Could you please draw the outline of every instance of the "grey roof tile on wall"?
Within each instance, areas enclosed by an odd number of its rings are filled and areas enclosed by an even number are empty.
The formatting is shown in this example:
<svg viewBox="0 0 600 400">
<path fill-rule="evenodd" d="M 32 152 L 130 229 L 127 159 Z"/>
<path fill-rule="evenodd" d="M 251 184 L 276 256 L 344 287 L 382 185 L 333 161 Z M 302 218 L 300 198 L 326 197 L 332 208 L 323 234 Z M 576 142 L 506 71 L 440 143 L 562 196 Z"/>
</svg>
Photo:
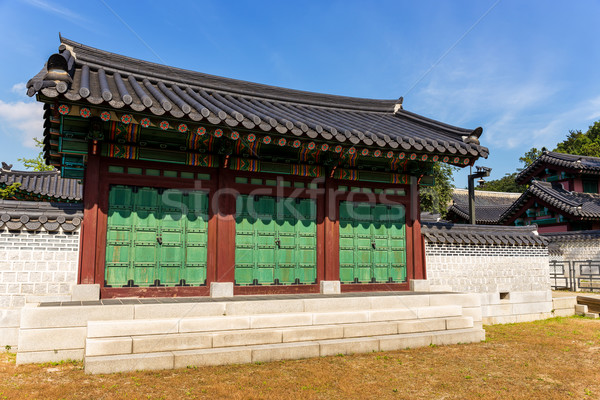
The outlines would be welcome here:
<svg viewBox="0 0 600 400">
<path fill-rule="evenodd" d="M 461 244 L 484 245 L 497 245 L 534 246 L 544 246 L 548 243 L 547 239 L 537 234 L 537 227 L 533 226 L 514 227 L 510 226 L 457 224 L 438 222 L 423 222 L 422 227 L 422 233 L 426 241 L 432 243 Z"/>
<path fill-rule="evenodd" d="M 550 243 L 557 243 L 557 244 L 570 241 L 574 241 L 595 240 L 600 239 L 600 230 L 586 230 L 582 231 L 575 231 L 559 232 L 545 233 L 541 234 L 548 239 Z"/>
<path fill-rule="evenodd" d="M 77 230 L 81 225 L 83 218 L 83 204 L 77 203 L 40 202 L 24 201 L 0 200 L 0 229 L 37 231 L 43 229 L 50 231 L 56 231 L 61 229 L 66 232 L 71 232 Z"/>
<path fill-rule="evenodd" d="M 277 132 L 284 135 L 303 136 L 331 141 L 393 149 L 418 151 L 470 157 L 488 157 L 488 148 L 479 145 L 478 139 L 482 132 L 481 128 L 465 129 L 438 122 L 402 109 L 401 101 L 364 99 L 307 92 L 230 79 L 152 63 L 96 49 L 61 37 L 59 52 L 50 57 L 46 66 L 26 84 L 29 96 L 39 93 L 49 98 L 62 98 L 80 103 L 166 116 L 248 129 Z M 69 72 L 60 74 L 61 68 Z"/>
<path fill-rule="evenodd" d="M 573 192 L 568 191 L 562 188 L 561 184 L 536 181 L 532 181 L 531 185 L 523 195 L 501 216 L 500 221 L 506 221 L 517 213 L 524 212 L 523 207 L 528 200 L 533 197 L 541 202 L 556 208 L 572 218 L 593 220 L 594 219 L 600 219 L 600 195 L 587 193 Z"/>
<path fill-rule="evenodd" d="M 82 201 L 83 187 L 81 181 L 77 179 L 72 179 L 62 178 L 58 171 L 45 171 L 41 172 L 35 171 L 16 171 L 0 169 L 0 184 L 9 185 L 15 183 L 21 183 L 19 190 L 33 194 L 60 200 Z"/>
<path fill-rule="evenodd" d="M 543 169 L 548 166 L 580 173 L 595 175 L 600 175 L 600 158 L 595 157 L 566 154 L 546 151 L 530 165 L 519 173 L 516 178 L 517 183 L 522 184 L 526 183 L 534 177 Z"/>
</svg>

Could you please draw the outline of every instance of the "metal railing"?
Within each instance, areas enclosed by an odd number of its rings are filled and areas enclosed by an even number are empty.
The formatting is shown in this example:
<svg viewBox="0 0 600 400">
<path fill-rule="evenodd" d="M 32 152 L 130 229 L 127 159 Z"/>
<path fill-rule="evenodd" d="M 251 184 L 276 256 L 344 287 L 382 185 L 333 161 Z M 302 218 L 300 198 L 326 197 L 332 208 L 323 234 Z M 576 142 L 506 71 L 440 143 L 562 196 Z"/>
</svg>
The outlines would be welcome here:
<svg viewBox="0 0 600 400">
<path fill-rule="evenodd" d="M 557 290 L 584 291 L 600 291 L 600 260 L 587 260 L 583 261 L 550 261 L 550 276 L 552 289 Z"/>
</svg>

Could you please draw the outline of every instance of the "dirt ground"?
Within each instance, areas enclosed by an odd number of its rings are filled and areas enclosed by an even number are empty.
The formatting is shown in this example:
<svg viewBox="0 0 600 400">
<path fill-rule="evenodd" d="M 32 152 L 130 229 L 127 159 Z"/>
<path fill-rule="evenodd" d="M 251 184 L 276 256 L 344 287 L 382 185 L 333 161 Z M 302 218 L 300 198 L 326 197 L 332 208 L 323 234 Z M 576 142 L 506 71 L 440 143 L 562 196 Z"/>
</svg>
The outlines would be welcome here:
<svg viewBox="0 0 600 400">
<path fill-rule="evenodd" d="M 487 339 L 482 343 L 435 347 L 269 363 L 215 367 L 190 367 L 180 370 L 126 373 L 107 375 L 85 375 L 81 362 L 16 366 L 14 354 L 0 353 L 0 399 L 371 399 L 600 399 L 600 320 L 572 317 L 517 324 L 486 326 Z"/>
</svg>

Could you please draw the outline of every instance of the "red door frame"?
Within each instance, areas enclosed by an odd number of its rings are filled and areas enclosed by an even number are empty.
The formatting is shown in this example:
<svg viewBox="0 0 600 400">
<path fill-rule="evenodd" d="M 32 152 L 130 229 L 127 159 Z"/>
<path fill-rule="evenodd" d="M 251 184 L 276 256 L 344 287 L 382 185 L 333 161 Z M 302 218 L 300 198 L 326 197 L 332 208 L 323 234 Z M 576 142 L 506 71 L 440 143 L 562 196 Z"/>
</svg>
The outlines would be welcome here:
<svg viewBox="0 0 600 400">
<path fill-rule="evenodd" d="M 259 189 L 261 194 L 288 197 L 293 195 L 304 198 L 314 198 L 317 203 L 317 284 L 311 285 L 253 286 L 235 286 L 233 294 L 318 293 L 320 280 L 334 281 L 339 280 L 339 201 L 362 201 L 387 204 L 403 204 L 406 210 L 407 283 L 342 284 L 342 291 L 381 291 L 408 290 L 410 279 L 425 279 L 423 242 L 420 231 L 417 178 L 412 178 L 410 185 L 395 185 L 378 183 L 345 181 L 326 178 L 311 178 L 289 175 L 236 171 L 220 168 L 203 168 L 153 162 L 117 159 L 95 156 L 90 152 L 85 178 L 84 222 L 82 228 L 79 283 L 100 283 L 102 298 L 121 297 L 132 297 L 208 296 L 211 282 L 234 282 L 235 261 L 235 220 L 236 194 L 248 194 Z M 209 195 L 209 211 L 207 257 L 207 286 L 196 287 L 104 288 L 104 277 L 108 200 L 110 184 L 116 184 L 184 189 L 198 189 L 207 190 Z M 121 174 L 108 172 L 108 165 L 117 166 L 171 170 L 210 174 L 211 180 L 204 181 L 176 178 Z M 285 188 L 239 183 L 235 183 L 235 177 L 270 179 L 284 178 L 288 180 L 310 183 L 319 182 L 318 189 Z M 353 186 L 375 189 L 404 189 L 406 196 L 378 195 L 335 190 L 338 185 Z"/>
</svg>

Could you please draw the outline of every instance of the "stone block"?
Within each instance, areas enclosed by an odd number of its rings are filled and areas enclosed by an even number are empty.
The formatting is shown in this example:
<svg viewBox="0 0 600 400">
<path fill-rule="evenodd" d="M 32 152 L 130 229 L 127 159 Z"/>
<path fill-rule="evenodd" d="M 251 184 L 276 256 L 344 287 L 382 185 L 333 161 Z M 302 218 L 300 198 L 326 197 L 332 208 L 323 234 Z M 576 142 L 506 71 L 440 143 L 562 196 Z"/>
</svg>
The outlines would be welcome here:
<svg viewBox="0 0 600 400">
<path fill-rule="evenodd" d="M 313 317 L 311 313 L 295 313 L 293 314 L 273 314 L 250 316 L 250 328 L 254 329 L 259 328 L 285 327 L 298 326 L 303 326 L 312 325 L 312 321 Z"/>
<path fill-rule="evenodd" d="M 403 321 L 397 323 L 398 330 L 398 334 L 413 333 L 446 330 L 446 323 L 445 319 L 441 318 L 439 319 L 417 320 Z"/>
<path fill-rule="evenodd" d="M 417 314 L 416 311 L 409 309 L 385 309 L 381 310 L 374 310 L 368 311 L 369 321 L 372 322 L 389 321 L 393 321 L 411 319 L 417 318 Z"/>
<path fill-rule="evenodd" d="M 588 313 L 588 306 L 586 305 L 580 304 L 576 304 L 574 310 L 575 308 L 575 312 L 579 314 L 583 314 Z"/>
<path fill-rule="evenodd" d="M 473 321 L 472 317 L 454 317 L 450 318 L 446 318 L 446 329 L 448 330 L 461 329 L 472 328 L 473 326 Z"/>
<path fill-rule="evenodd" d="M 431 297 L 428 295 L 401 295 L 397 296 L 372 296 L 370 299 L 371 305 L 371 309 L 411 309 L 417 307 L 426 307 L 430 305 L 429 301 Z"/>
<path fill-rule="evenodd" d="M 432 342 L 432 335 L 429 333 L 422 333 L 418 334 L 411 334 L 393 335 L 381 337 L 378 338 L 380 345 L 380 351 L 390 351 L 429 346 Z"/>
<path fill-rule="evenodd" d="M 513 313 L 517 315 L 520 314 L 528 314 L 550 312 L 552 309 L 552 301 L 544 301 L 546 302 L 530 303 L 525 303 L 513 304 Z"/>
<path fill-rule="evenodd" d="M 133 305 L 105 305 L 101 306 L 80 306 L 58 307 L 35 307 L 23 309 L 21 317 L 21 329 L 37 328 L 66 327 L 87 326 L 87 321 L 116 320 L 122 320 L 133 319 L 134 308 Z"/>
<path fill-rule="evenodd" d="M 327 298 L 305 299 L 303 300 L 304 306 L 304 311 L 309 312 L 339 312 L 355 310 L 367 310 L 371 308 L 371 302 L 369 297 L 345 297 L 343 298 Z"/>
<path fill-rule="evenodd" d="M 282 329 L 282 342 L 319 341 L 317 340 L 336 339 L 340 339 L 344 337 L 344 328 L 340 325 L 334 325 L 330 326 L 326 325 L 316 326 L 297 328 Z"/>
<path fill-rule="evenodd" d="M 448 305 L 446 306 L 434 306 L 418 308 L 416 309 L 418 318 L 420 319 L 445 317 L 458 316 L 462 316 L 462 307 L 457 305 Z"/>
<path fill-rule="evenodd" d="M 547 302 L 552 300 L 552 293 L 550 289 L 546 291 L 542 291 L 520 292 L 510 292 L 509 296 L 511 303 L 530 303 Z"/>
<path fill-rule="evenodd" d="M 219 347 L 240 346 L 246 346 L 260 344 L 267 344 L 282 343 L 282 334 L 281 330 L 251 330 L 249 331 L 242 331 L 220 332 L 214 333 L 212 337 L 213 342 L 212 346 L 215 348 Z"/>
<path fill-rule="evenodd" d="M 170 352 L 162 353 L 140 354 L 117 355 L 86 357 L 85 362 L 85 372 L 92 374 L 107 374 L 119 372 L 130 372 L 140 370 L 150 370 L 173 369 L 174 361 L 174 355 Z"/>
<path fill-rule="evenodd" d="M 347 325 L 343 325 L 344 331 L 344 338 L 359 337 L 366 337 L 382 335 L 394 335 L 398 333 L 397 323 L 393 322 L 378 322 L 376 323 L 367 323 Z"/>
<path fill-rule="evenodd" d="M 225 311 L 225 303 L 207 303 L 204 302 L 200 303 L 177 303 L 155 304 L 138 304 L 134 305 L 134 319 L 177 318 L 185 318 L 211 316 L 222 316 Z"/>
<path fill-rule="evenodd" d="M 285 343 L 287 344 L 265 345 L 254 346 L 252 349 L 252 362 L 268 362 L 280 360 L 286 360 L 320 357 L 320 347 L 318 343 Z"/>
<path fill-rule="evenodd" d="M 450 285 L 430 285 L 430 292 L 451 292 L 453 291 L 453 287 Z"/>
<path fill-rule="evenodd" d="M 598 313 L 588 313 L 590 312 L 584 314 L 584 316 L 588 318 L 598 319 L 600 317 Z"/>
<path fill-rule="evenodd" d="M 490 305 L 481 307 L 483 317 L 489 317 L 502 316 L 513 315 L 513 304 L 501 304 L 499 305 Z"/>
<path fill-rule="evenodd" d="M 463 307 L 462 314 L 464 316 L 468 316 L 472 317 L 474 321 L 481 321 L 482 319 L 482 307 Z"/>
<path fill-rule="evenodd" d="M 433 306 L 456 305 L 464 307 L 474 307 L 481 306 L 481 298 L 479 294 L 463 293 L 459 293 L 455 294 L 430 294 L 430 301 L 429 305 Z"/>
<path fill-rule="evenodd" d="M 430 290 L 430 282 L 427 280 L 412 279 L 409 282 L 410 291 L 417 292 L 429 292 Z"/>
<path fill-rule="evenodd" d="M 99 300 L 100 296 L 100 284 L 73 284 L 71 287 L 71 297 L 72 301 L 94 301 Z"/>
<path fill-rule="evenodd" d="M 574 308 L 577 303 L 576 296 L 571 296 L 573 297 L 560 297 L 554 298 L 552 299 L 553 305 L 553 309 L 557 310 L 560 309 L 574 309 Z"/>
<path fill-rule="evenodd" d="M 369 322 L 369 315 L 368 311 L 359 311 L 355 312 L 329 312 L 313 313 L 313 325 L 333 324 L 354 323 Z"/>
<path fill-rule="evenodd" d="M 11 351 L 15 351 L 18 346 L 19 327 L 0 327 L 0 348 L 4 349 L 6 345 L 7 346 L 11 346 Z"/>
<path fill-rule="evenodd" d="M 37 351 L 42 351 L 74 349 L 82 349 L 85 347 L 86 331 L 86 327 L 76 327 L 74 328 L 62 328 L 40 329 L 21 329 L 19 335 L 18 347 L 20 351 L 26 352 Z"/>
<path fill-rule="evenodd" d="M 96 356 L 127 354 L 132 354 L 132 337 L 113 337 L 111 338 L 89 338 L 86 340 L 85 353 L 85 357 Z"/>
<path fill-rule="evenodd" d="M 33 295 L 35 296 L 26 296 L 26 302 L 29 303 L 40 303 L 55 302 L 70 301 L 72 297 L 68 296 L 49 295 L 41 296 L 37 296 Z"/>
<path fill-rule="evenodd" d="M 574 306 L 573 308 L 557 309 L 554 312 L 554 316 L 561 317 L 567 317 L 575 315 L 575 313 Z"/>
<path fill-rule="evenodd" d="M 265 314 L 270 314 L 279 313 L 283 314 L 288 313 L 298 313 L 304 311 L 303 299 L 295 299 L 293 300 L 273 300 L 251 301 L 239 301 L 226 303 L 226 315 L 242 315 Z"/>
<path fill-rule="evenodd" d="M 204 332 L 228 330 L 250 329 L 250 318 L 247 316 L 222 316 L 220 317 L 188 318 L 182 319 L 179 322 L 179 333 Z"/>
<path fill-rule="evenodd" d="M 190 366 L 207 366 L 252 363 L 252 350 L 248 347 L 241 347 L 239 348 L 223 348 L 198 350 L 174 351 L 174 368 L 178 369 Z"/>
<path fill-rule="evenodd" d="M 69 360 L 83 360 L 84 356 L 84 348 L 79 349 L 43 351 L 28 352 L 18 351 L 17 354 L 16 361 L 17 365 L 33 363 L 59 362 Z"/>
<path fill-rule="evenodd" d="M 20 319 L 21 309 L 0 309 L 0 327 L 4 328 L 7 327 L 19 327 L 20 323 Z"/>
<path fill-rule="evenodd" d="M 212 338 L 211 334 L 186 333 L 186 334 L 155 335 L 145 336 L 139 336 L 133 337 L 133 353 L 143 353 L 160 352 L 176 350 L 188 350 L 209 348 L 212 347 Z"/>
<path fill-rule="evenodd" d="M 436 345 L 446 345 L 462 343 L 477 343 L 485 339 L 485 331 L 482 329 L 465 329 L 461 330 L 448 331 L 437 333 L 432 335 L 432 343 Z"/>
<path fill-rule="evenodd" d="M 210 297 L 216 298 L 233 297 L 234 295 L 234 286 L 233 282 L 210 282 Z"/>
<path fill-rule="evenodd" d="M 318 342 L 320 346 L 320 356 L 330 356 L 342 354 L 366 353 L 379 351 L 379 340 L 372 338 L 357 338 L 353 339 L 339 339 L 320 341 Z"/>
<path fill-rule="evenodd" d="M 341 292 L 341 285 L 340 281 L 321 281 L 320 284 L 320 293 L 323 294 L 340 294 Z"/>
<path fill-rule="evenodd" d="M 489 325 L 498 324 L 516 323 L 518 318 L 514 315 L 505 315 L 507 316 L 502 316 L 484 317 L 483 320 L 483 324 Z"/>
<path fill-rule="evenodd" d="M 88 324 L 88 330 L 87 335 L 89 338 L 104 337 L 112 337 L 157 334 L 178 333 L 178 319 L 158 319 L 156 320 L 131 320 L 109 321 L 90 321 Z"/>
</svg>

